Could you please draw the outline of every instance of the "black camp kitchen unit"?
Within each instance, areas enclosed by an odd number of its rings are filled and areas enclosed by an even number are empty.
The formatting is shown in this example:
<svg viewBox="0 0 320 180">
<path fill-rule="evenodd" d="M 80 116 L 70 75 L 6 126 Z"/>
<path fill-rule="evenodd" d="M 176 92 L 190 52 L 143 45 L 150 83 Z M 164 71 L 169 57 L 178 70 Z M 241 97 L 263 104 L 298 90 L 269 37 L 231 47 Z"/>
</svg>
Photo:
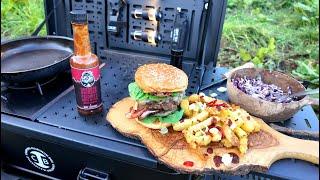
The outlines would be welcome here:
<svg viewBox="0 0 320 180">
<path fill-rule="evenodd" d="M 8 100 L 1 102 L 1 161 L 2 169 L 6 172 L 26 172 L 34 176 L 41 177 L 63 179 L 109 179 L 113 180 L 160 179 L 251 179 L 275 179 L 279 178 L 290 179 L 319 179 L 319 170 L 318 166 L 303 161 L 288 159 L 275 162 L 267 173 L 252 172 L 245 176 L 232 176 L 215 173 L 200 177 L 193 175 L 178 173 L 157 161 L 140 141 L 122 136 L 107 123 L 105 119 L 106 113 L 112 104 L 124 97 L 128 96 L 127 85 L 133 81 L 134 73 L 137 67 L 143 64 L 153 62 L 164 62 L 169 63 L 170 58 L 171 38 L 170 38 L 177 7 L 187 16 L 189 25 L 184 55 L 183 68 L 189 77 L 188 95 L 194 92 L 199 92 L 199 86 L 218 81 L 227 68 L 215 68 L 226 7 L 226 0 L 63 0 L 45 0 L 45 11 L 47 16 L 51 10 L 55 10 L 47 24 L 48 34 L 72 37 L 69 12 L 75 9 L 83 9 L 88 13 L 90 38 L 92 49 L 106 65 L 101 70 L 102 78 L 101 82 L 104 113 L 90 117 L 81 117 L 77 112 L 75 99 L 70 72 L 60 74 L 48 83 L 44 82 L 42 86 L 43 95 L 41 96 L 36 88 L 23 90 L 15 89 L 7 89 L 1 92 Z M 318 131 L 319 122 L 311 107 L 307 106 L 297 113 L 294 117 L 280 125 L 298 129 Z M 154 44 L 133 40 L 129 34 L 137 29 L 158 31 L 162 38 L 158 43 Z M 132 18 L 131 11 L 141 8 L 153 8 L 162 11 L 162 17 L 160 21 L 151 21 Z M 216 87 L 204 92 L 216 92 L 219 98 L 227 100 L 226 94 L 215 91 Z M 226 85 L 221 83 L 218 87 Z"/>
</svg>

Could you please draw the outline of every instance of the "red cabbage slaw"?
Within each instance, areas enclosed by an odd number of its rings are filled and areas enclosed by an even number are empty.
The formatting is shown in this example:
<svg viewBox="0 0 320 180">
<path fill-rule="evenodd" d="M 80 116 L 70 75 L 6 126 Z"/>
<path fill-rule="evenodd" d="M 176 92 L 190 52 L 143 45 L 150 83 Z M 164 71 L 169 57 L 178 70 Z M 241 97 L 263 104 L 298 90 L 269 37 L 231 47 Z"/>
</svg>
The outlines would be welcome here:
<svg viewBox="0 0 320 180">
<path fill-rule="evenodd" d="M 296 98 L 288 96 L 292 94 L 292 89 L 290 86 L 287 88 L 287 92 L 284 91 L 279 87 L 273 84 L 267 84 L 262 81 L 261 76 L 258 76 L 254 78 L 253 78 L 245 76 L 243 77 L 236 77 L 230 80 L 234 83 L 232 84 L 238 88 L 238 89 L 247 94 L 260 99 L 272 102 L 283 103 L 288 103 L 296 100 Z"/>
</svg>

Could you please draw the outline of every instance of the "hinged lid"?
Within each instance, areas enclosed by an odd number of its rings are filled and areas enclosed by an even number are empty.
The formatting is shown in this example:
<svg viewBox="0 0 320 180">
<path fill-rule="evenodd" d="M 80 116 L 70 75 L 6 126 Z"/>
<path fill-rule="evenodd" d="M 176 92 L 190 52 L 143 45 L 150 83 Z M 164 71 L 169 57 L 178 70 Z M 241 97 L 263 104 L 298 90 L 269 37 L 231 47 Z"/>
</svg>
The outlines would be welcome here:
<svg viewBox="0 0 320 180">
<path fill-rule="evenodd" d="M 215 63 L 219 47 L 222 26 L 224 17 L 226 0 L 219 0 L 215 1 L 205 0 L 176 0 L 172 1 L 166 0 L 71 0 L 69 1 L 64 1 L 64 6 L 57 7 L 55 11 L 55 15 L 50 18 L 47 27 L 49 34 L 61 35 L 72 37 L 72 32 L 70 22 L 69 11 L 77 9 L 81 9 L 86 11 L 88 15 L 89 31 L 93 51 L 103 60 L 107 58 L 102 53 L 107 49 L 116 49 L 165 57 L 170 56 L 171 44 L 171 36 L 176 13 L 176 9 L 178 6 L 187 17 L 189 26 L 184 54 L 185 59 L 196 61 L 214 62 Z M 154 31 L 161 35 L 161 40 L 157 43 L 150 43 L 133 39 L 130 35 L 135 31 L 147 31 L 151 33 Z M 47 13 L 57 5 L 58 1 L 45 0 L 45 4 Z"/>
</svg>

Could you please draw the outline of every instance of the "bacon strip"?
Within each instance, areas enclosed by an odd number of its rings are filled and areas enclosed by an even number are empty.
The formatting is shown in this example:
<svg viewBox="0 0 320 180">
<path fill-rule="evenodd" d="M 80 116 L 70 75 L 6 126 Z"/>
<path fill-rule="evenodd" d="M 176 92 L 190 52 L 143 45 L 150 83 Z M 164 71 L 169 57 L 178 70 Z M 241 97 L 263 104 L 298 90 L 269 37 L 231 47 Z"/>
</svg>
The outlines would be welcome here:
<svg viewBox="0 0 320 180">
<path fill-rule="evenodd" d="M 143 108 L 139 110 L 140 109 L 136 110 L 132 109 L 126 116 L 128 117 L 126 118 L 136 118 L 140 116 L 146 111 L 147 111 L 147 108 L 145 107 Z"/>
</svg>

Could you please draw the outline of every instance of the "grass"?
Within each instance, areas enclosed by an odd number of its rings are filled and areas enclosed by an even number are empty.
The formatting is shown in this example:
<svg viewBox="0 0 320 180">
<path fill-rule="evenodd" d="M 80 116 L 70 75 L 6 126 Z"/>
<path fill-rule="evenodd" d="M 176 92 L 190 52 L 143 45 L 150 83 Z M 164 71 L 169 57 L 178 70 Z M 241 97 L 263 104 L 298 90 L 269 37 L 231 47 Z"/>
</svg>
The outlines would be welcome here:
<svg viewBox="0 0 320 180">
<path fill-rule="evenodd" d="M 27 36 L 32 34 L 32 33 L 41 22 L 44 18 L 44 7 L 43 0 L 1 0 L 1 38 L 5 38 L 9 39 L 16 38 L 22 36 Z M 40 35 L 45 35 L 46 31 L 45 27 L 40 31 Z"/>
<path fill-rule="evenodd" d="M 310 88 L 319 88 L 319 0 L 302 0 L 298 1 L 288 0 L 228 0 L 228 7 L 223 31 L 218 63 L 218 65 L 234 67 L 238 66 L 248 61 L 254 62 L 256 66 L 280 71 L 289 74 L 302 81 Z M 30 35 L 36 28 L 44 18 L 44 9 L 43 0 L 1 0 L 1 38 L 15 38 Z M 39 35 L 47 34 L 45 28 L 43 28 Z M 314 109 L 318 112 L 318 107 Z"/>
</svg>

